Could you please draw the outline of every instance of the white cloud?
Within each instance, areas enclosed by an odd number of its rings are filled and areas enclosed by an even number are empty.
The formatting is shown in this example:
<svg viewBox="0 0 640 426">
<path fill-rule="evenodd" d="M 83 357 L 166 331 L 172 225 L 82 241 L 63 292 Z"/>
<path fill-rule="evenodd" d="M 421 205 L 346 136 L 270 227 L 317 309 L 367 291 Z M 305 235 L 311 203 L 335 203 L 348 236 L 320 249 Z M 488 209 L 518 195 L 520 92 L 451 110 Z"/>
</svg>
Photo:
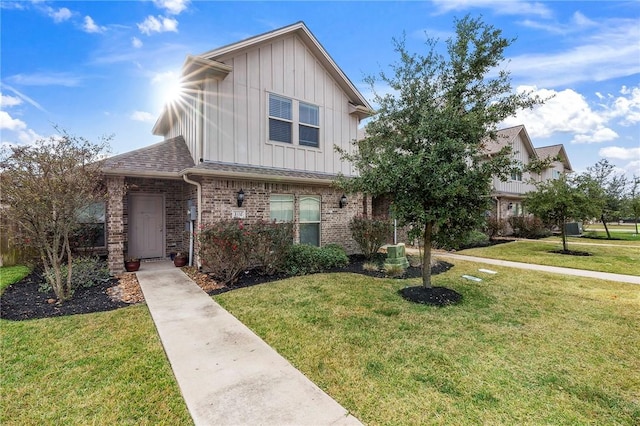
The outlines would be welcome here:
<svg viewBox="0 0 640 426">
<path fill-rule="evenodd" d="M 141 111 L 135 111 L 130 115 L 130 119 L 137 121 L 147 122 L 151 122 L 155 121 L 156 117 L 150 113 L 149 112 Z"/>
<path fill-rule="evenodd" d="M 85 16 L 84 18 L 84 22 L 82 27 L 83 31 L 87 32 L 88 33 L 101 33 L 105 31 L 107 27 L 97 25 L 93 19 L 89 16 Z"/>
<path fill-rule="evenodd" d="M 131 43 L 132 41 L 132 46 L 135 48 L 141 48 L 143 45 L 142 41 L 136 37 L 132 37 Z"/>
<path fill-rule="evenodd" d="M 7 81 L 18 85 L 31 86 L 46 86 L 53 85 L 69 87 L 75 87 L 80 85 L 82 78 L 67 72 L 46 72 L 48 73 L 17 74 L 7 77 Z"/>
<path fill-rule="evenodd" d="M 72 17 L 72 12 L 67 8 L 63 7 L 56 10 L 50 7 L 46 9 L 49 17 L 51 17 L 54 21 L 56 23 L 64 22 Z"/>
<path fill-rule="evenodd" d="M 141 33 L 149 35 L 154 32 L 178 32 L 178 21 L 175 19 L 162 16 L 155 17 L 150 15 L 142 23 L 136 24 L 141 32 Z"/>
<path fill-rule="evenodd" d="M 619 92 L 624 96 L 619 96 L 613 100 L 610 115 L 612 117 L 621 119 L 620 124 L 627 126 L 633 125 L 640 122 L 640 86 L 629 88 L 627 86 L 623 86 Z"/>
<path fill-rule="evenodd" d="M 540 2 L 531 2 L 519 0 L 503 1 L 505 0 L 431 0 L 436 7 L 438 13 L 446 13 L 452 11 L 462 11 L 474 8 L 483 8 L 490 9 L 495 13 L 501 15 L 519 15 L 532 16 L 549 17 L 553 14 L 550 9 Z"/>
<path fill-rule="evenodd" d="M 20 98 L 8 95 L 5 95 L 0 92 L 0 107 L 10 107 L 18 105 L 22 103 L 23 102 Z"/>
<path fill-rule="evenodd" d="M 537 106 L 530 110 L 520 110 L 515 117 L 511 117 L 504 121 L 505 125 L 512 126 L 524 123 L 531 138 L 548 137 L 557 132 L 564 133 L 572 133 L 581 137 L 577 138 L 582 142 L 596 142 L 596 138 L 603 138 L 612 135 L 605 130 L 606 118 L 592 110 L 584 97 L 580 94 L 570 89 L 558 91 L 527 86 L 520 86 L 517 91 L 530 91 L 544 99 L 550 98 L 542 105 Z"/>
<path fill-rule="evenodd" d="M 34 100 L 23 93 L 10 86 L 6 84 L 1 85 L 6 89 L 7 89 L 16 95 L 17 95 L 17 97 L 33 106 L 37 109 L 43 112 L 48 113 L 39 103 Z"/>
<path fill-rule="evenodd" d="M 12 118 L 9 113 L 4 111 L 0 111 L 0 129 L 3 129 L 13 131 L 17 131 L 26 129 L 26 123 L 21 120 Z"/>
<path fill-rule="evenodd" d="M 591 132 L 584 134 L 576 134 L 570 143 L 596 143 L 607 142 L 615 140 L 620 136 L 616 132 L 609 128 L 601 126 Z"/>
<path fill-rule="evenodd" d="M 153 0 L 156 7 L 167 10 L 167 13 L 175 15 L 179 14 L 187 8 L 191 0 Z"/>
<path fill-rule="evenodd" d="M 173 71 L 168 71 L 164 72 L 160 72 L 153 74 L 151 81 L 153 84 L 160 83 L 171 82 L 175 81 L 179 79 L 179 75 L 177 72 Z"/>
<path fill-rule="evenodd" d="M 38 134 L 38 133 L 31 129 L 27 129 L 18 132 L 18 139 L 21 143 L 25 144 L 30 145 L 34 143 L 39 140 L 44 139 L 44 137 Z"/>
<path fill-rule="evenodd" d="M 566 87 L 578 82 L 589 81 L 602 81 L 640 73 L 640 44 L 628 41 L 640 39 L 640 27 L 635 19 L 610 19 L 602 22 L 588 34 L 580 35 L 577 43 L 567 50 L 559 51 L 547 54 L 524 54 L 509 58 L 508 68 L 513 78 L 523 84 L 535 84 L 541 87 Z"/>
<path fill-rule="evenodd" d="M 604 147 L 599 150 L 598 155 L 602 157 L 611 159 L 628 160 L 640 160 L 640 147 L 634 148 L 629 148 L 614 146 Z"/>
</svg>

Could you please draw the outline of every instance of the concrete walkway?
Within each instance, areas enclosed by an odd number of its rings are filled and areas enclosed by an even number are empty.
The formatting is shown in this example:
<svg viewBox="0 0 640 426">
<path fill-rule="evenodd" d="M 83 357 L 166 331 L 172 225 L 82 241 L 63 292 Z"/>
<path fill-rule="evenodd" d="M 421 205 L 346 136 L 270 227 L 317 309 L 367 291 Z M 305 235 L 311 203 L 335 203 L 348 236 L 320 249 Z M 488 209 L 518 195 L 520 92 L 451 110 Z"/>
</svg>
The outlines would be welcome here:
<svg viewBox="0 0 640 426">
<path fill-rule="evenodd" d="M 189 411 L 196 425 L 361 425 L 361 423 L 244 325 L 220 306 L 179 269 L 169 262 L 143 263 L 137 276 L 159 335 Z"/>
<path fill-rule="evenodd" d="M 640 285 L 640 276 L 627 275 L 592 271 L 568 268 L 525 263 L 485 258 L 457 254 L 445 252 L 433 252 L 432 256 L 443 258 L 448 258 L 488 264 L 515 268 L 540 271 L 567 275 L 592 278 L 635 284 Z"/>
</svg>

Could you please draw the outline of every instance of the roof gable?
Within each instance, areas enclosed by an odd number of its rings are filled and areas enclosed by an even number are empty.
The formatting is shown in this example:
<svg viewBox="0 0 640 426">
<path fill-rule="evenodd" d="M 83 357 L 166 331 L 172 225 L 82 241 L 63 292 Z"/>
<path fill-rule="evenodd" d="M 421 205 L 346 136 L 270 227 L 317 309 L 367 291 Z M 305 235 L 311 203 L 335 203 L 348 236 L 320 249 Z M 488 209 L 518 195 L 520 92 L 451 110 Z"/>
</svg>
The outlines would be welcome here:
<svg viewBox="0 0 640 426">
<path fill-rule="evenodd" d="M 535 149 L 539 158 L 543 160 L 550 157 L 552 158 L 559 157 L 566 171 L 572 171 L 572 168 L 565 150 L 563 144 L 554 145 L 536 148 Z"/>
<path fill-rule="evenodd" d="M 537 153 L 533 145 L 524 125 L 519 125 L 499 130 L 498 129 L 496 139 L 485 143 L 485 150 L 487 154 L 493 154 L 497 153 L 506 146 L 513 145 L 514 141 L 520 136 L 522 141 L 529 156 L 534 158 L 537 157 Z"/>
<path fill-rule="evenodd" d="M 195 164 L 183 138 L 179 136 L 156 144 L 108 158 L 105 161 L 102 168 L 104 173 L 110 175 L 141 176 L 170 177 L 179 177 L 182 170 L 193 167 Z"/>
<path fill-rule="evenodd" d="M 254 48 L 258 45 L 272 41 L 277 38 L 292 34 L 297 35 L 306 46 L 321 63 L 349 98 L 350 102 L 356 107 L 363 107 L 372 112 L 373 108 L 341 69 L 307 27 L 302 20 L 291 25 L 284 27 L 224 46 L 204 53 L 197 56 L 210 60 L 221 62 L 223 58 L 243 50 Z"/>
</svg>

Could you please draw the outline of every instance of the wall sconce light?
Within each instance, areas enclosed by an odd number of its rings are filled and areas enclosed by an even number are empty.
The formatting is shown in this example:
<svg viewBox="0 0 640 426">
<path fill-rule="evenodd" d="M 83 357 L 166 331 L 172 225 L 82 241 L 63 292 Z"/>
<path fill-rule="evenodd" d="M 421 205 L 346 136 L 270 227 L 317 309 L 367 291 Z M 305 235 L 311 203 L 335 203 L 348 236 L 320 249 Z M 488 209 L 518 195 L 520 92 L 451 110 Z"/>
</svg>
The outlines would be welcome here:
<svg viewBox="0 0 640 426">
<path fill-rule="evenodd" d="M 241 188 L 240 190 L 237 194 L 237 206 L 241 208 L 245 198 L 244 192 Z"/>
<path fill-rule="evenodd" d="M 508 203 L 508 210 L 511 210 L 513 207 L 513 203 L 509 202 L 511 203 Z"/>
<path fill-rule="evenodd" d="M 343 208 L 348 204 L 346 195 L 343 194 L 339 201 L 339 207 L 342 208 Z"/>
</svg>

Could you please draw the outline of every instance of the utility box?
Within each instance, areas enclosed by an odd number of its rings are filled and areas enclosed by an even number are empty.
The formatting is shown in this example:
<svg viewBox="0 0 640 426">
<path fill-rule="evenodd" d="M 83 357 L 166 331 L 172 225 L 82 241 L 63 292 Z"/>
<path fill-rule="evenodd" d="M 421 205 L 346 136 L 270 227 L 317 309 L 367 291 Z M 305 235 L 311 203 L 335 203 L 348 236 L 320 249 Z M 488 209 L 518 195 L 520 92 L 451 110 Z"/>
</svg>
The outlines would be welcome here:
<svg viewBox="0 0 640 426">
<path fill-rule="evenodd" d="M 384 265 L 397 265 L 402 267 L 405 269 L 409 267 L 409 263 L 406 257 L 405 244 L 401 243 L 400 244 L 387 246 L 387 258 Z"/>
<path fill-rule="evenodd" d="M 581 236 L 583 232 L 583 226 L 582 222 L 570 222 L 565 224 L 565 235 L 570 236 Z"/>
</svg>

